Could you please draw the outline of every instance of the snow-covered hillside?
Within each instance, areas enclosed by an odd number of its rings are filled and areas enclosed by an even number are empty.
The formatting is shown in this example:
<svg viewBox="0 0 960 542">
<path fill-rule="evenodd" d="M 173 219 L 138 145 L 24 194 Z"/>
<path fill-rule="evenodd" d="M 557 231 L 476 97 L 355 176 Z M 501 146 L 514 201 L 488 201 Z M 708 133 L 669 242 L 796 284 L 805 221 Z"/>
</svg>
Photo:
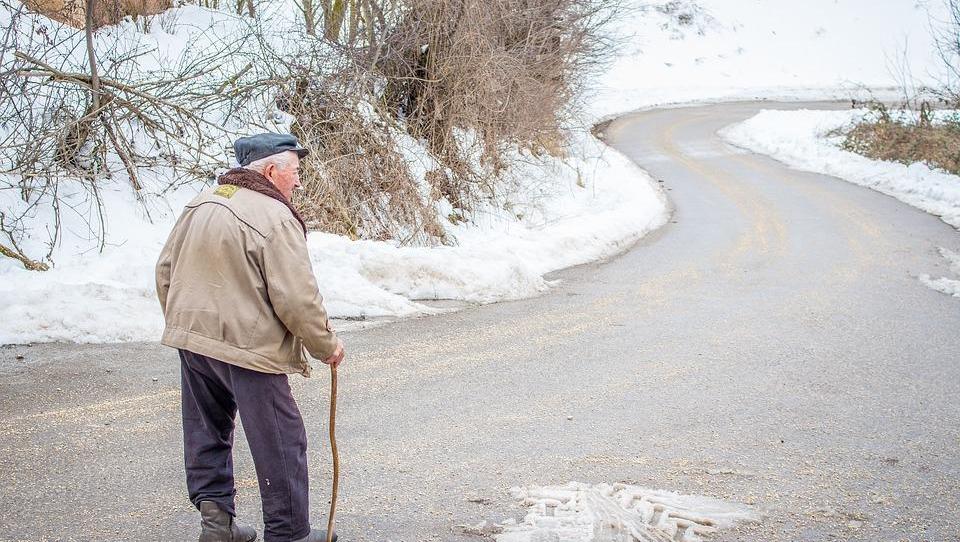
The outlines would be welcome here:
<svg viewBox="0 0 960 542">
<path fill-rule="evenodd" d="M 947 19 L 945 3 L 940 0 L 813 0 L 802 2 L 783 0 L 658 0 L 634 3 L 637 11 L 619 24 L 618 33 L 632 37 L 613 67 L 599 83 L 601 99 L 594 103 L 598 117 L 660 104 L 695 101 L 767 98 L 817 99 L 834 97 L 847 98 L 862 87 L 893 97 L 906 68 L 918 84 L 937 81 L 942 71 L 933 46 L 932 27 Z"/>
</svg>

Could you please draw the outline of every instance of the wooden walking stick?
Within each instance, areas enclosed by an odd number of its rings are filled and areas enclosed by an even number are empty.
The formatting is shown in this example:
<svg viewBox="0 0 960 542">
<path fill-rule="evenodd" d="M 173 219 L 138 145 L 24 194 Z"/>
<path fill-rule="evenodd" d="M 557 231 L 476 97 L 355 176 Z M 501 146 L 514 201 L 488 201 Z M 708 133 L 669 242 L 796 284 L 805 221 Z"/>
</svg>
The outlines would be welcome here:
<svg viewBox="0 0 960 542">
<path fill-rule="evenodd" d="M 328 520 L 327 535 L 326 542 L 333 542 L 335 513 L 338 493 L 339 469 L 339 458 L 335 433 L 336 408 L 337 398 L 337 366 L 331 363 L 331 391 L 329 421 L 329 434 L 333 458 L 333 480 L 332 495 L 329 515 Z"/>
</svg>

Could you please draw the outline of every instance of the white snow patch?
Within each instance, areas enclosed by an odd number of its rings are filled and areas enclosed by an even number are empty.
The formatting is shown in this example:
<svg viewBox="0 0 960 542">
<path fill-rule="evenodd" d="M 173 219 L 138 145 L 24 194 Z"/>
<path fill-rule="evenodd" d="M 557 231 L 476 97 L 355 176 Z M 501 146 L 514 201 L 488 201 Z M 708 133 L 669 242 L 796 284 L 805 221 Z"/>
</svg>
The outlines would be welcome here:
<svg viewBox="0 0 960 542">
<path fill-rule="evenodd" d="M 960 228 L 960 177 L 930 167 L 922 163 L 904 164 L 874 160 L 855 153 L 840 149 L 837 145 L 842 136 L 828 136 L 833 129 L 850 125 L 872 113 L 864 110 L 826 111 L 801 110 L 793 111 L 764 110 L 748 120 L 722 129 L 719 134 L 733 144 L 768 155 L 794 168 L 830 175 L 876 190 L 937 216 L 955 228 Z"/>
<path fill-rule="evenodd" d="M 958 279 L 943 277 L 933 279 L 929 274 L 923 274 L 918 277 L 922 283 L 933 289 L 952 296 L 960 298 L 960 253 L 954 252 L 941 246 L 938 251 L 948 262 L 950 270 Z"/>
<path fill-rule="evenodd" d="M 729 503 L 705 496 L 687 495 L 619 483 L 591 485 L 572 482 L 561 486 L 536 486 L 513 488 L 510 492 L 529 510 L 523 520 L 516 524 L 505 522 L 501 525 L 504 531 L 496 537 L 497 542 L 611 542 L 632 541 L 651 542 L 699 542 L 703 536 L 745 521 L 759 521 L 760 514 L 749 506 Z"/>
</svg>

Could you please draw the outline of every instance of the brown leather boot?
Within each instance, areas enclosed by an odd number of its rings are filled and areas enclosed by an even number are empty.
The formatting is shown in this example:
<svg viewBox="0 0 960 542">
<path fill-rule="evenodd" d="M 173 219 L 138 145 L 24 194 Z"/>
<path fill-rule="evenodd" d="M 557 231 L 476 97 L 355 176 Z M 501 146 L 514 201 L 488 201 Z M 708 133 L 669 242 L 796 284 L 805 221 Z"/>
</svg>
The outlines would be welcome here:
<svg viewBox="0 0 960 542">
<path fill-rule="evenodd" d="M 202 501 L 198 504 L 201 517 L 201 532 L 199 536 L 199 542 L 254 542 L 257 538 L 257 531 L 252 528 L 236 524 L 233 517 L 228 513 L 220 509 L 214 501 Z"/>
</svg>

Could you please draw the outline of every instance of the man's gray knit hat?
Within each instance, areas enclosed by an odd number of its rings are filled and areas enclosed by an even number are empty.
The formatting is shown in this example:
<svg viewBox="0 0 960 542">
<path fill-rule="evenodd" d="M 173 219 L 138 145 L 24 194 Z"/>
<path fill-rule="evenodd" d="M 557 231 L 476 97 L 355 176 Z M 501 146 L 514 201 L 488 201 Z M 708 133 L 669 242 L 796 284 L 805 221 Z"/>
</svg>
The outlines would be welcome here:
<svg viewBox="0 0 960 542">
<path fill-rule="evenodd" d="M 237 139 L 234 144 L 235 157 L 240 166 L 246 166 L 255 161 L 272 155 L 287 151 L 296 152 L 301 159 L 308 154 L 309 150 L 300 146 L 296 138 L 292 134 L 263 133 Z"/>
</svg>

